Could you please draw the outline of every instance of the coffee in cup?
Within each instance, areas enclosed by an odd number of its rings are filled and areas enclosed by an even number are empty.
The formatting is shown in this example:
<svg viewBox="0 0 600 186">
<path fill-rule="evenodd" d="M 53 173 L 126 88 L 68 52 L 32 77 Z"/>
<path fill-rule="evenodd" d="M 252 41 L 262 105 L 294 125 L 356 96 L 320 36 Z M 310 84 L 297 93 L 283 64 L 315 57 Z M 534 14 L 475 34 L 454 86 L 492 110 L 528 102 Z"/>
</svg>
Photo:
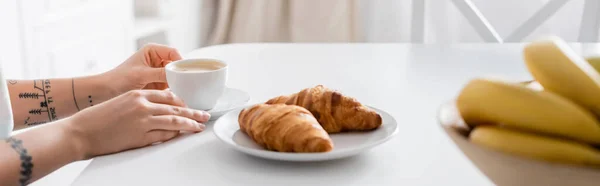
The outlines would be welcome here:
<svg viewBox="0 0 600 186">
<path fill-rule="evenodd" d="M 196 58 L 194 59 L 184 59 L 170 63 L 165 67 L 167 82 L 171 91 L 184 101 L 190 108 L 201 110 L 210 110 L 216 105 L 217 101 L 224 92 L 227 79 L 227 73 L 228 65 L 220 60 L 212 59 L 204 59 Z"/>
<path fill-rule="evenodd" d="M 217 70 L 224 67 L 222 63 L 215 61 L 206 60 L 204 61 L 193 63 L 182 63 L 174 65 L 172 69 L 173 71 L 184 72 L 207 72 Z"/>
</svg>

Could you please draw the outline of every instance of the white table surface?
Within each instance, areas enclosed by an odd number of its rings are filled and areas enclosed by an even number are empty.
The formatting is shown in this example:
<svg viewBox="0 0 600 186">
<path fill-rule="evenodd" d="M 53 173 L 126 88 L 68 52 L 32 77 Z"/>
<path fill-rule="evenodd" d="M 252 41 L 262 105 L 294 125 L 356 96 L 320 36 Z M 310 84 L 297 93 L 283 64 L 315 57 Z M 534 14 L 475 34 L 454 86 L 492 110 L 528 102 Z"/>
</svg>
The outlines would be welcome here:
<svg viewBox="0 0 600 186">
<path fill-rule="evenodd" d="M 450 140 L 436 122 L 435 115 L 440 104 L 454 97 L 467 80 L 479 76 L 498 76 L 519 80 L 531 79 L 523 64 L 521 54 L 522 44 L 468 44 L 446 45 L 376 44 L 233 44 L 204 48 L 195 51 L 184 57 L 210 57 L 224 60 L 230 64 L 229 86 L 247 90 L 252 98 L 251 103 L 263 101 L 274 96 L 291 93 L 318 84 L 322 84 L 354 97 L 363 103 L 383 109 L 392 114 L 399 123 L 399 132 L 393 139 L 358 156 L 342 160 L 314 163 L 293 163 L 267 160 L 251 157 L 226 146 L 214 136 L 210 122 L 206 131 L 198 134 L 183 136 L 163 144 L 102 157 L 95 158 L 74 182 L 74 186 L 117 185 L 261 185 L 284 185 L 288 186 L 303 185 L 395 185 L 493 185 L 483 174 L 478 171 Z"/>
</svg>

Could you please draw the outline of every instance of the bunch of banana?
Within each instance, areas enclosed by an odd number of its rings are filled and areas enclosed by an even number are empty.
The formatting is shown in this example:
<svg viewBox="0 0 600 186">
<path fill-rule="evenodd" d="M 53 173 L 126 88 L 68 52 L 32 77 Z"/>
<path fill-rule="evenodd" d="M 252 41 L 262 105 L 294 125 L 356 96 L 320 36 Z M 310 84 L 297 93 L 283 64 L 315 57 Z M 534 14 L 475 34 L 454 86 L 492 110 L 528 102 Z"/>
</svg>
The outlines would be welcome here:
<svg viewBox="0 0 600 186">
<path fill-rule="evenodd" d="M 600 131 L 600 57 L 587 60 L 575 52 L 562 39 L 555 37 L 551 37 L 532 42 L 526 45 L 523 51 L 524 61 L 528 70 L 534 78 L 540 88 L 533 88 L 522 83 L 505 81 L 496 79 L 476 78 L 467 83 L 456 98 L 456 105 L 464 121 L 472 128 L 469 139 L 472 143 L 494 150 L 523 157 L 552 162 L 568 164 L 582 165 L 600 168 L 600 148 Z"/>
</svg>

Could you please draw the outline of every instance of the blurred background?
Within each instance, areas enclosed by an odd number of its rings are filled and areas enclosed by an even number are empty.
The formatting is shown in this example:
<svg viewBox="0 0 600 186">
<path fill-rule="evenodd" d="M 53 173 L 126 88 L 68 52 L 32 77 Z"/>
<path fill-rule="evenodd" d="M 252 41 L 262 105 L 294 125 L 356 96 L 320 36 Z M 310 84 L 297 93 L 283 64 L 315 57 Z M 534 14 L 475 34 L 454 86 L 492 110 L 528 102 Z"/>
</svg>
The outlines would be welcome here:
<svg viewBox="0 0 600 186">
<path fill-rule="evenodd" d="M 441 44 L 475 42 L 525 42 L 544 34 L 556 34 L 569 41 L 578 42 L 583 18 L 598 15 L 593 13 L 584 16 L 585 0 L 388 0 L 194 0 L 1 0 L 0 5 L 0 60 L 7 78 L 28 78 L 77 76 L 105 71 L 119 64 L 142 45 L 151 42 L 169 45 L 178 49 L 184 54 L 195 49 L 217 44 L 259 42 L 366 42 L 371 43 L 390 42 L 437 43 Z M 598 4 L 591 0 L 592 5 L 598 10 Z M 597 35 L 598 24 L 592 27 Z"/>
<path fill-rule="evenodd" d="M 195 49 L 221 44 L 270 42 L 283 43 L 406 43 L 431 44 L 526 42 L 543 35 L 557 35 L 571 42 L 596 42 L 598 38 L 600 0 L 0 0 L 0 60 L 5 78 L 43 78 L 80 76 L 103 72 L 117 66 L 144 44 L 151 43 L 166 44 L 178 49 L 183 55 Z M 31 185 L 69 185 L 86 165 L 87 161 L 69 165 Z"/>
</svg>

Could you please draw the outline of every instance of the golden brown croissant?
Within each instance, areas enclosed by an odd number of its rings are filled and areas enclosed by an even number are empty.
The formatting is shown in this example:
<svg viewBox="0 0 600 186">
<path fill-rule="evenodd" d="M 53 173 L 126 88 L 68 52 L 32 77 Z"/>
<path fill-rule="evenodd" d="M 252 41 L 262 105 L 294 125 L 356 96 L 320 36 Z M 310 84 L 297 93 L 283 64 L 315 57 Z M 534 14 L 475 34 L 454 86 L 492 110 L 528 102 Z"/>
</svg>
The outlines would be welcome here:
<svg viewBox="0 0 600 186">
<path fill-rule="evenodd" d="M 280 104 L 284 103 L 288 105 L 297 105 L 305 108 L 311 112 L 319 122 L 324 129 L 329 133 L 336 133 L 346 131 L 362 131 L 376 129 L 382 124 L 382 119 L 380 115 L 373 110 L 361 104 L 354 98 L 343 95 L 337 91 L 332 90 L 321 85 L 318 85 L 312 88 L 307 88 L 297 93 L 289 95 L 285 95 L 273 98 L 267 101 L 266 104 Z"/>
<path fill-rule="evenodd" d="M 267 149 L 282 152 L 326 152 L 333 150 L 333 143 L 328 134 L 319 124 L 312 114 L 307 110 L 301 107 L 297 106 L 281 104 L 270 105 L 264 104 L 258 104 L 251 107 L 243 109 L 239 114 L 238 118 L 240 129 L 258 144 Z"/>
</svg>

